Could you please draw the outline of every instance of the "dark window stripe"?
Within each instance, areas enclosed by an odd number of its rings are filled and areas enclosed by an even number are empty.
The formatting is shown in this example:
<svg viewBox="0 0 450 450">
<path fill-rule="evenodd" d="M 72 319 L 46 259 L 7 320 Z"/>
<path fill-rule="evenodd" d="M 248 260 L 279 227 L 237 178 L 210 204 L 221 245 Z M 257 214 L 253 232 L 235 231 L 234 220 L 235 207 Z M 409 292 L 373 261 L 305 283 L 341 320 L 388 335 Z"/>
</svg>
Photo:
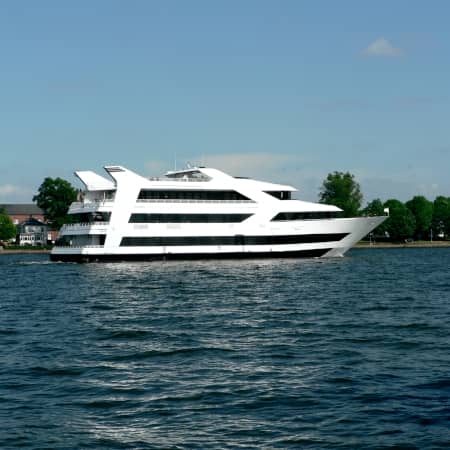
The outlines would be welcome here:
<svg viewBox="0 0 450 450">
<path fill-rule="evenodd" d="M 191 236 L 151 237 L 123 237 L 120 246 L 188 246 L 211 245 L 272 245 L 287 244 L 314 243 L 338 241 L 347 236 L 347 233 L 335 233 L 331 234 L 319 234 L 297 235 L 265 236 L 246 236 L 242 235 L 226 236 Z"/>
<path fill-rule="evenodd" d="M 132 214 L 128 223 L 240 223 L 252 215 L 250 214 L 147 214 L 140 213 L 136 214 Z"/>
<path fill-rule="evenodd" d="M 229 190 L 213 190 L 209 191 L 203 190 L 158 190 L 142 189 L 139 194 L 138 199 L 166 199 L 175 200 L 173 199 L 182 200 L 214 200 L 218 201 L 243 200 L 250 200 L 249 198 L 235 191 Z"/>
<path fill-rule="evenodd" d="M 273 221 L 282 221 L 303 220 L 311 220 L 324 219 L 337 218 L 342 216 L 342 212 L 319 211 L 321 212 L 282 212 L 278 213 L 275 217 L 270 220 Z"/>
<path fill-rule="evenodd" d="M 104 222 L 109 222 L 111 214 L 110 212 L 95 212 L 91 213 L 80 213 L 70 214 L 69 217 L 70 223 L 81 223 Z"/>
<path fill-rule="evenodd" d="M 104 245 L 106 237 L 106 234 L 77 234 L 73 235 L 63 235 L 56 240 L 55 245 L 58 246 L 75 246 L 98 245 Z"/>
<path fill-rule="evenodd" d="M 291 192 L 289 191 L 263 191 L 266 193 L 280 200 L 290 200 L 291 198 Z"/>
</svg>

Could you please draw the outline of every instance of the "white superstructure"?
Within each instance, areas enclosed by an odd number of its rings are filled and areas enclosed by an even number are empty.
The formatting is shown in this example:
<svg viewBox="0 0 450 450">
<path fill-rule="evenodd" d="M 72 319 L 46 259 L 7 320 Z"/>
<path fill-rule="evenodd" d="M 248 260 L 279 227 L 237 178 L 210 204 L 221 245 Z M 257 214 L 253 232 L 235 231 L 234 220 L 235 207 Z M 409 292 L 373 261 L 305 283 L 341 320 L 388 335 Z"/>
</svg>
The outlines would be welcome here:
<svg viewBox="0 0 450 450">
<path fill-rule="evenodd" d="M 170 258 L 264 257 L 341 256 L 357 242 L 384 221 L 386 217 L 339 218 L 340 209 L 334 206 L 308 202 L 292 199 L 293 187 L 231 176 L 214 168 L 197 167 L 167 173 L 165 177 L 147 179 L 121 166 L 106 166 L 110 180 L 89 171 L 80 171 L 75 173 L 85 186 L 85 191 L 80 192 L 78 201 L 72 204 L 69 210 L 72 222 L 61 229 L 59 240 L 51 253 L 51 259 L 57 261 L 83 261 Z"/>
</svg>

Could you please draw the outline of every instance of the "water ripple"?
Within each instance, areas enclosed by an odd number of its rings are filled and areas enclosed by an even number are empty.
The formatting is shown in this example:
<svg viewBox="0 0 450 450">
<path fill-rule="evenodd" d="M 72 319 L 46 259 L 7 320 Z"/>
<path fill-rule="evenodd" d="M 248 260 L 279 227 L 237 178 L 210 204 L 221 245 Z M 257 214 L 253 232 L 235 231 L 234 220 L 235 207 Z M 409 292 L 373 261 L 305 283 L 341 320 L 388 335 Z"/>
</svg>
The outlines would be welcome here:
<svg viewBox="0 0 450 450">
<path fill-rule="evenodd" d="M 450 311 L 448 274 L 450 249 L 353 250 L 347 258 L 339 259 L 231 261 L 213 261 L 98 264 L 49 264 L 46 255 L 0 255 L 0 448 L 53 449 L 346 449 L 450 449 L 450 354 L 448 350 Z"/>
</svg>

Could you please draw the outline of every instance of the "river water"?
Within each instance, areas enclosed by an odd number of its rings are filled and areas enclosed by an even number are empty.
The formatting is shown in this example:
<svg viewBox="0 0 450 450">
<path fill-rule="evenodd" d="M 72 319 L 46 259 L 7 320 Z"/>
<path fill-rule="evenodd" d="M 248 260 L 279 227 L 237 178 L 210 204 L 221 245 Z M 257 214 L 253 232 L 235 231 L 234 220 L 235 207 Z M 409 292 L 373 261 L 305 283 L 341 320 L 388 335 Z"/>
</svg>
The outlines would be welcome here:
<svg viewBox="0 0 450 450">
<path fill-rule="evenodd" d="M 450 248 L 430 249 L 355 249 L 341 259 L 211 261 L 87 264 L 50 263 L 46 255 L 0 255 L 0 449 L 236 449 L 449 449 L 450 441 Z"/>
</svg>

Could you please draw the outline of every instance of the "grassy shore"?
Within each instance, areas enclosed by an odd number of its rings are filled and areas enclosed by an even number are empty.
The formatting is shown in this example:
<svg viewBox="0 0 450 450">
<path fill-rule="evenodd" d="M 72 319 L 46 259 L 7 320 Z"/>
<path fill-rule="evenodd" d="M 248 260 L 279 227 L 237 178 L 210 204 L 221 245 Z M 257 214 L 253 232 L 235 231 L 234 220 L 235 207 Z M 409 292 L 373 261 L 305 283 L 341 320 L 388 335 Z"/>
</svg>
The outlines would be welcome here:
<svg viewBox="0 0 450 450">
<path fill-rule="evenodd" d="M 50 253 L 50 250 L 46 249 L 38 248 L 40 249 L 0 249 L 0 255 L 5 254 L 46 254 Z"/>
</svg>

